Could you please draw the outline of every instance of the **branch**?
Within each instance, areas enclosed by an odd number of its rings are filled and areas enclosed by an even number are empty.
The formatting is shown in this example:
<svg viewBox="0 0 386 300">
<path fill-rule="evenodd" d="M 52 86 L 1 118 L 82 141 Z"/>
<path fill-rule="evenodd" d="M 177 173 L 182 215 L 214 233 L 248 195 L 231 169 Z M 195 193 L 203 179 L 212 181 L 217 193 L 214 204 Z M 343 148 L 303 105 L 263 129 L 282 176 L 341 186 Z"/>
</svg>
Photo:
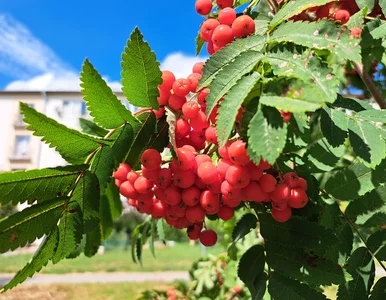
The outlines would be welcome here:
<svg viewBox="0 0 386 300">
<path fill-rule="evenodd" d="M 365 69 L 362 63 L 353 62 L 353 64 L 357 72 L 365 84 L 375 100 L 377 102 L 381 109 L 386 109 L 386 102 L 383 98 L 382 95 L 376 86 L 374 82 L 371 77 Z"/>
<path fill-rule="evenodd" d="M 276 14 L 278 12 L 279 8 L 278 3 L 277 4 L 276 0 L 266 0 L 267 3 L 274 14 Z"/>
</svg>

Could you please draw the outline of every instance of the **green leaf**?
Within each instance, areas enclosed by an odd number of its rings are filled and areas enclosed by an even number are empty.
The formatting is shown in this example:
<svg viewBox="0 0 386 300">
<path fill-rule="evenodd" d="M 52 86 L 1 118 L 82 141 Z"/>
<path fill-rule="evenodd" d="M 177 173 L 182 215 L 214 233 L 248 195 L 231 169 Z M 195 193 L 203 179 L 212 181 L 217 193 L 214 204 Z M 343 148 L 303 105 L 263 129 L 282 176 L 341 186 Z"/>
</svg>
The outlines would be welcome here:
<svg viewBox="0 0 386 300">
<path fill-rule="evenodd" d="M 162 73 L 159 68 L 159 64 L 154 53 L 151 49 L 147 42 L 143 41 L 143 36 L 139 29 L 135 28 L 131 35 L 124 52 L 122 55 L 122 60 L 121 64 L 122 68 L 122 90 L 125 96 L 132 105 L 140 107 L 151 107 L 158 110 L 159 106 L 157 99 L 159 93 L 157 88 L 162 82 Z"/>
<path fill-rule="evenodd" d="M 154 258 L 156 258 L 155 251 L 154 243 L 157 232 L 157 220 L 153 219 L 151 221 L 151 228 L 150 235 L 148 240 L 149 248 Z"/>
<path fill-rule="evenodd" d="M 100 219 L 101 233 L 101 237 L 102 241 L 106 240 L 109 237 L 113 230 L 113 220 L 112 215 L 110 209 L 110 202 L 109 197 L 105 194 L 101 195 L 100 206 Z"/>
<path fill-rule="evenodd" d="M 345 113 L 339 110 L 325 106 L 324 106 L 321 112 L 321 129 L 323 134 L 327 140 L 330 145 L 334 147 L 337 147 L 343 144 L 347 137 L 348 133 L 347 134 L 348 128 L 348 120 L 346 117 Z"/>
<path fill-rule="evenodd" d="M 70 202 L 66 208 L 60 220 L 59 227 L 59 240 L 57 248 L 52 260 L 54 264 L 58 263 L 59 261 L 68 257 L 74 250 L 81 241 L 83 232 L 83 220 L 81 211 L 79 206 L 77 202 Z"/>
<path fill-rule="evenodd" d="M 232 239 L 234 243 L 235 243 L 241 239 L 248 234 L 251 230 L 256 228 L 257 224 L 257 219 L 255 215 L 251 213 L 249 213 L 242 216 L 235 226 L 232 232 Z"/>
<path fill-rule="evenodd" d="M 113 151 L 111 147 L 107 146 L 103 146 L 96 154 L 93 159 L 91 166 L 91 172 L 95 174 L 98 178 L 99 186 L 101 194 L 103 194 L 108 184 L 111 179 L 114 168 L 114 160 Z"/>
<path fill-rule="evenodd" d="M 386 15 L 386 0 L 379 0 L 379 4 L 381 8 L 384 15 Z"/>
<path fill-rule="evenodd" d="M 323 20 L 315 22 L 295 22 L 291 21 L 281 24 L 270 38 L 270 42 L 293 42 L 293 43 L 311 48 L 320 49 L 327 49 L 340 58 L 343 59 L 359 62 L 361 61 L 361 51 L 359 43 L 356 39 L 350 39 L 350 35 L 349 31 L 344 32 L 341 27 L 336 26 L 335 22 L 326 20 Z"/>
<path fill-rule="evenodd" d="M 371 110 L 361 111 L 354 116 L 362 120 L 373 122 L 377 122 L 386 123 L 386 110 L 377 110 L 373 109 L 375 110 Z"/>
<path fill-rule="evenodd" d="M 350 119 L 348 123 L 349 135 L 349 139 L 354 151 L 358 157 L 366 166 L 374 169 L 378 165 L 379 165 L 386 155 L 386 143 L 375 125 L 371 123 L 359 120 L 355 118 L 356 119 Z"/>
<path fill-rule="evenodd" d="M 386 31 L 385 33 L 386 27 L 386 23 L 383 23 L 382 25 L 376 28 L 370 32 L 370 33 L 374 39 L 385 38 L 386 36 Z"/>
<path fill-rule="evenodd" d="M 381 226 L 385 224 L 386 216 L 386 186 L 381 186 L 377 188 L 350 203 L 345 212 L 346 216 L 353 220 L 357 224 L 363 227 L 370 227 Z"/>
<path fill-rule="evenodd" d="M 315 111 L 320 108 L 324 105 L 323 99 L 319 97 L 301 99 L 288 96 L 278 96 L 267 94 L 262 94 L 260 99 L 260 103 L 269 106 L 277 108 L 278 110 L 282 110 L 286 112 L 304 112 L 311 111 L 309 112 Z"/>
<path fill-rule="evenodd" d="M 339 78 L 332 74 L 333 70 L 322 64 L 318 57 L 311 55 L 309 51 L 305 51 L 302 53 L 298 53 L 294 47 L 277 47 L 268 53 L 265 60 L 271 64 L 274 74 L 277 76 L 296 78 L 300 79 L 307 83 L 316 85 L 320 91 L 324 101 L 327 102 L 332 102 L 336 99 L 339 88 Z"/>
<path fill-rule="evenodd" d="M 203 75 L 199 82 L 200 82 L 199 90 L 210 85 L 211 82 L 217 77 L 219 72 L 227 65 L 229 64 L 236 58 L 243 53 L 251 50 L 258 51 L 262 49 L 264 45 L 265 41 L 265 37 L 258 35 L 251 35 L 247 37 L 242 39 L 238 39 L 217 52 L 211 56 L 206 62 L 203 69 Z"/>
<path fill-rule="evenodd" d="M 239 278 L 243 281 L 248 288 L 250 292 L 253 299 L 262 299 L 265 293 L 267 276 L 264 272 L 265 258 L 263 245 L 256 245 L 249 248 L 243 255 L 240 260 L 238 267 L 238 274 Z"/>
<path fill-rule="evenodd" d="M 104 128 L 112 129 L 118 127 L 127 122 L 137 122 L 129 110 L 128 111 L 118 98 L 113 92 L 87 58 L 83 65 L 80 79 L 82 88 L 81 92 L 84 96 L 87 107 L 91 115 L 96 123 Z"/>
<path fill-rule="evenodd" d="M 169 127 L 168 122 L 167 122 L 165 117 L 158 119 L 156 130 L 156 131 L 151 138 L 148 143 L 145 149 L 149 149 L 152 148 L 157 150 L 162 153 L 169 143 Z"/>
<path fill-rule="evenodd" d="M 200 36 L 200 32 L 198 32 L 198 34 L 196 38 L 196 55 L 197 57 L 200 53 L 205 43 Z"/>
<path fill-rule="evenodd" d="M 271 275 L 269 282 L 268 290 L 270 294 L 274 299 L 287 300 L 307 300 L 311 299 L 316 300 L 322 300 L 327 299 L 322 293 L 318 292 L 312 288 L 307 285 L 300 282 L 274 272 Z"/>
<path fill-rule="evenodd" d="M 55 253 L 57 247 L 58 239 L 58 231 L 56 227 L 55 229 L 48 234 L 40 245 L 38 250 L 35 253 L 31 260 L 21 270 L 17 272 L 12 280 L 6 285 L 4 287 L 0 292 L 1 293 L 6 291 L 25 281 L 28 277 L 32 277 L 35 273 L 40 271 L 43 267 L 47 265 Z"/>
<path fill-rule="evenodd" d="M 22 211 L 0 220 L 0 253 L 4 253 L 9 250 L 13 250 L 19 247 L 25 246 L 27 243 L 31 243 L 45 234 L 48 234 L 56 225 L 64 209 L 64 205 L 68 201 L 67 197 L 61 197 L 28 207 Z"/>
<path fill-rule="evenodd" d="M 370 289 L 373 283 L 375 275 L 375 266 L 371 256 L 367 249 L 364 247 L 360 247 L 355 250 L 346 263 L 348 272 L 352 275 L 353 279 L 345 283 L 342 283 L 339 287 L 337 295 L 338 300 L 344 299 L 357 300 L 367 299 L 370 292 Z"/>
<path fill-rule="evenodd" d="M 86 233 L 86 244 L 84 249 L 84 253 L 86 257 L 91 257 L 95 255 L 97 253 L 102 241 L 101 229 L 99 223 L 98 226 L 94 228 L 93 232 Z"/>
<path fill-rule="evenodd" d="M 157 229 L 157 233 L 160 240 L 161 240 L 164 244 L 166 240 L 164 226 L 164 222 L 161 218 L 160 220 L 157 220 L 157 224 L 156 225 Z"/>
<path fill-rule="evenodd" d="M 248 153 L 252 160 L 257 164 L 260 160 L 261 157 L 272 165 L 280 155 L 286 144 L 287 130 L 288 128 L 281 115 L 276 109 L 268 107 L 263 107 L 261 111 L 260 109 L 251 120 L 249 125 L 248 134 L 249 137 L 248 142 Z"/>
<path fill-rule="evenodd" d="M 248 140 L 248 127 L 252 119 L 257 112 L 259 107 L 259 102 L 257 97 L 252 99 L 246 104 L 245 111 L 244 111 L 241 122 L 241 126 L 240 135 L 243 141 L 247 142 Z"/>
<path fill-rule="evenodd" d="M 381 278 L 377 281 L 372 290 L 371 293 L 369 300 L 384 300 L 386 297 L 386 277 L 382 277 L 384 278 Z M 385 3 L 385 9 L 386 7 L 386 1 Z M 386 9 L 385 10 L 386 12 Z"/>
<path fill-rule="evenodd" d="M 353 28 L 359 28 L 363 29 L 364 25 L 364 19 L 366 16 L 369 10 L 366 8 L 365 8 L 361 10 L 352 15 L 349 20 L 345 25 L 351 30 Z"/>
<path fill-rule="evenodd" d="M 87 119 L 81 118 L 79 118 L 79 120 L 80 126 L 83 132 L 87 134 L 92 135 L 103 138 L 105 136 L 108 134 L 108 130 L 105 129 L 100 127 L 93 122 Z"/>
<path fill-rule="evenodd" d="M 137 248 L 137 244 L 138 240 L 140 243 L 140 234 L 142 231 L 144 224 L 145 223 L 140 223 L 142 224 L 137 225 L 133 231 L 133 233 L 131 239 L 131 251 L 132 259 L 134 263 L 137 263 L 137 257 L 138 257 L 136 253 Z"/>
<path fill-rule="evenodd" d="M 29 124 L 27 129 L 34 131 L 33 135 L 42 137 L 42 140 L 52 148 L 54 148 L 68 163 L 77 164 L 83 163 L 88 156 L 90 154 L 99 147 L 101 143 L 108 143 L 100 139 L 83 134 L 75 130 L 67 128 L 67 127 L 53 120 L 38 112 L 24 103 L 20 103 L 20 108 L 21 112 L 24 116 L 24 121 Z"/>
<path fill-rule="evenodd" d="M 386 165 L 386 161 L 384 161 L 374 170 L 370 169 L 360 163 L 351 164 L 350 166 L 332 174 L 325 184 L 325 190 L 334 197 L 341 200 L 352 200 L 364 195 L 368 192 L 371 191 L 386 181 L 386 172 L 384 172 Z"/>
<path fill-rule="evenodd" d="M 383 229 L 378 231 L 374 233 L 368 238 L 367 243 L 368 248 L 370 249 L 372 253 L 374 253 L 376 258 L 381 261 L 386 261 L 386 230 Z"/>
<path fill-rule="evenodd" d="M 115 139 L 115 140 L 111 148 L 112 148 L 112 153 L 114 157 L 115 161 L 115 166 L 122 162 L 130 148 L 132 142 L 134 137 L 134 134 L 132 126 L 128 123 L 126 123 L 119 131 L 116 136 L 114 135 L 111 137 Z"/>
<path fill-rule="evenodd" d="M 223 97 L 244 75 L 252 71 L 256 65 L 263 55 L 256 51 L 250 50 L 242 53 L 217 73 L 210 86 L 210 92 L 206 100 L 207 106 L 206 110 L 208 117 L 216 105 L 219 99 Z"/>
<path fill-rule="evenodd" d="M 111 180 L 108 185 L 106 191 L 106 195 L 109 201 L 109 205 L 111 214 L 113 219 L 114 220 L 120 217 L 122 213 L 122 208 L 123 210 L 122 203 L 120 197 L 119 189 L 115 184 L 114 180 Z"/>
<path fill-rule="evenodd" d="M 342 95 L 338 95 L 338 97 L 333 106 L 342 108 L 356 112 L 360 112 L 366 110 L 375 110 L 371 104 L 365 101 L 353 98 L 351 98 L 343 97 Z"/>
<path fill-rule="evenodd" d="M 218 113 L 216 125 L 217 129 L 217 135 L 219 143 L 219 147 L 223 147 L 226 143 L 230 135 L 240 107 L 251 91 L 255 86 L 256 82 L 260 79 L 260 73 L 254 72 L 250 75 L 248 75 L 240 79 L 236 85 L 232 87 L 228 94 L 224 98 L 224 100 L 220 103 L 220 107 Z"/>
<path fill-rule="evenodd" d="M 370 10 L 369 11 L 370 13 L 373 9 L 375 5 L 375 0 L 355 0 L 356 3 L 360 9 L 362 9 L 366 7 Z"/>
<path fill-rule="evenodd" d="M 271 21 L 270 25 L 270 29 L 275 27 L 279 24 L 293 17 L 310 8 L 318 6 L 321 6 L 327 3 L 331 2 L 331 0 L 297 0 L 296 2 L 294 1 L 290 1 L 283 7 L 277 12 Z"/>
<path fill-rule="evenodd" d="M 90 172 L 86 172 L 81 178 L 78 183 L 73 193 L 72 199 L 77 202 L 82 212 L 83 220 L 84 231 L 87 233 L 94 230 L 95 228 L 99 226 L 99 204 L 100 200 L 99 183 L 97 178 L 94 174 Z"/>
<path fill-rule="evenodd" d="M 255 35 L 257 35 L 264 36 L 267 32 L 269 23 L 269 19 L 264 17 L 260 18 L 259 18 L 260 16 L 254 20 L 255 24 Z"/>
<path fill-rule="evenodd" d="M 39 203 L 60 196 L 65 195 L 73 189 L 76 178 L 85 170 L 89 167 L 86 165 L 80 165 L 78 166 L 71 166 L 34 170 L 10 172 L 0 173 L 0 203 L 4 205 L 8 203 L 15 205 L 19 203 L 38 201 Z"/>
</svg>

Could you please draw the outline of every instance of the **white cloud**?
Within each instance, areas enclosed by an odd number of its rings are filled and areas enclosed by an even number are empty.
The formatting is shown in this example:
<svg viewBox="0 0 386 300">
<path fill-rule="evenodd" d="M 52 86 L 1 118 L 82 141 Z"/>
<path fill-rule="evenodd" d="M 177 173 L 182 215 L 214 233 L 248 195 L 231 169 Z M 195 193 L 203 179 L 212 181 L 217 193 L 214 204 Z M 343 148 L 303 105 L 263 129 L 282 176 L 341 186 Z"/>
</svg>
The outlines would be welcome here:
<svg viewBox="0 0 386 300">
<path fill-rule="evenodd" d="M 188 75 L 192 73 L 192 69 L 193 65 L 197 62 L 203 62 L 207 59 L 204 57 L 199 57 L 186 55 L 180 52 L 176 52 L 168 55 L 161 64 L 161 69 L 163 70 L 167 70 L 171 71 L 175 74 L 176 78 L 186 78 Z"/>
</svg>

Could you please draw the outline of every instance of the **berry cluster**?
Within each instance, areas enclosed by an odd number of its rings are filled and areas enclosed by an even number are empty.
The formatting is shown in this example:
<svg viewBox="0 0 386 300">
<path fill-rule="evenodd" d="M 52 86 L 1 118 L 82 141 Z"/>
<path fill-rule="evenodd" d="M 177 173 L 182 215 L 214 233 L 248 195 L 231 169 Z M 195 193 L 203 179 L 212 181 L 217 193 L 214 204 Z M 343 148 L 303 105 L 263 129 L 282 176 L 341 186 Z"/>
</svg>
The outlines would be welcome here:
<svg viewBox="0 0 386 300">
<path fill-rule="evenodd" d="M 236 38 L 240 38 L 245 37 L 255 32 L 255 23 L 253 19 L 246 15 L 237 16 L 236 11 L 232 8 L 234 0 L 216 0 L 217 5 L 221 10 L 219 11 L 218 18 L 209 18 L 203 22 L 200 31 L 200 37 L 206 42 L 208 42 L 207 47 L 207 52 L 211 55 L 230 43 Z M 196 0 L 196 12 L 205 16 L 211 13 L 212 9 L 212 0 Z"/>
</svg>

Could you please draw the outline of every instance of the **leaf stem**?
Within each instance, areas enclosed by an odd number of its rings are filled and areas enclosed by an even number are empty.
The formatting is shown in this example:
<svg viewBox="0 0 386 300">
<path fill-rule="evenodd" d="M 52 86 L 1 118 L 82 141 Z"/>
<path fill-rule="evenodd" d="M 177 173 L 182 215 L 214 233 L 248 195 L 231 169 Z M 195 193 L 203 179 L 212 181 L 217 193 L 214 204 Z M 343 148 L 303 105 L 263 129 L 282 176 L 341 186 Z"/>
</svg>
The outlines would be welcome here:
<svg viewBox="0 0 386 300">
<path fill-rule="evenodd" d="M 386 109 L 386 102 L 382 95 L 376 86 L 374 82 L 369 74 L 364 68 L 363 63 L 353 62 L 355 69 L 359 75 L 373 97 L 376 102 L 377 102 L 381 109 Z"/>
<path fill-rule="evenodd" d="M 151 112 L 153 110 L 150 108 L 142 108 L 140 109 L 132 115 L 134 115 L 134 117 L 136 117 L 142 114 L 143 113 L 147 112 Z"/>
<path fill-rule="evenodd" d="M 274 0 L 266 0 L 266 1 L 270 8 L 273 13 L 276 14 L 278 12 L 279 8 L 279 7 L 276 1 Z"/>
</svg>

